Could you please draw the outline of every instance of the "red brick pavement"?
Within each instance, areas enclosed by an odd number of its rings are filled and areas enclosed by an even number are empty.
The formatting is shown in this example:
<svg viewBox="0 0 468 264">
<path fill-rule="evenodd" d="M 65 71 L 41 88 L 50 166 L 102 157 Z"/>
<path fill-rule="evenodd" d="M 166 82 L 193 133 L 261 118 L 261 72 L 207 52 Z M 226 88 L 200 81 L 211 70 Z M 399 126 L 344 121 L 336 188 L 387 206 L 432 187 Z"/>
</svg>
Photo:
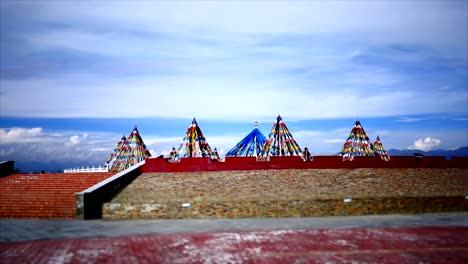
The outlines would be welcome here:
<svg viewBox="0 0 468 264">
<path fill-rule="evenodd" d="M 126 237 L 33 241 L 0 243 L 0 263 L 295 263 L 346 263 L 350 262 L 391 263 L 468 263 L 468 227 L 417 227 L 415 228 L 369 228 L 286 231 L 231 232 L 134 236 Z"/>
</svg>

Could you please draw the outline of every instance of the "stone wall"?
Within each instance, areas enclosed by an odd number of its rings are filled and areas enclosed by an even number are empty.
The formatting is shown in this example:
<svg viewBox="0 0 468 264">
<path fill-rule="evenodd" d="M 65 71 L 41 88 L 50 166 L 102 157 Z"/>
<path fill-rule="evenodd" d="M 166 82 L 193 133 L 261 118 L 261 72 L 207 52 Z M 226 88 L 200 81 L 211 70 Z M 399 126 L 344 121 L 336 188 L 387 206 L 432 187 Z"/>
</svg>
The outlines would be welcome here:
<svg viewBox="0 0 468 264">
<path fill-rule="evenodd" d="M 302 217 L 311 216 L 433 212 L 468 211 L 466 196 L 468 192 L 468 170 L 464 169 L 319 169 L 314 170 L 276 170 L 175 173 L 147 173 L 141 175 L 111 201 L 103 205 L 103 217 L 108 219 L 125 218 L 233 218 L 256 217 Z"/>
</svg>

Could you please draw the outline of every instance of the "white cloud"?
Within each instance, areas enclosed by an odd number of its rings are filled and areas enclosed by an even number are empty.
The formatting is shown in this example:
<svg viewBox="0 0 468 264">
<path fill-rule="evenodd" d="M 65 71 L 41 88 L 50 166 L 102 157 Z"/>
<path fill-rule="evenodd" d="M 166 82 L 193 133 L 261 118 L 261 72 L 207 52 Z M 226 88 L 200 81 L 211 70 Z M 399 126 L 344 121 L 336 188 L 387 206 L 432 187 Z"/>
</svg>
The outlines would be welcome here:
<svg viewBox="0 0 468 264">
<path fill-rule="evenodd" d="M 380 136 L 380 137 L 384 137 L 388 135 L 391 135 L 392 133 L 392 131 L 388 130 L 377 130 L 375 133 L 375 137 Z"/>
<path fill-rule="evenodd" d="M 74 166 L 83 165 L 103 165 L 114 148 L 119 135 L 110 133 L 99 132 L 85 133 L 77 133 L 77 131 L 58 131 L 60 132 L 47 131 L 42 128 L 0 128 L 0 159 L 4 159 L 13 160 L 20 164 L 33 164 L 37 163 L 46 164 L 54 164 L 58 167 Z"/>
<path fill-rule="evenodd" d="M 342 144 L 346 141 L 343 139 L 325 139 L 324 141 L 323 139 L 323 143 L 328 144 L 333 144 L 340 143 Z"/>
<path fill-rule="evenodd" d="M 323 135 L 324 133 L 323 131 L 313 130 L 300 130 L 298 131 L 294 131 L 294 135 L 293 136 L 297 138 L 308 137 L 315 137 Z M 291 126 L 290 130 L 293 129 Z"/>
<path fill-rule="evenodd" d="M 426 137 L 428 138 L 416 140 L 413 144 L 414 145 L 409 146 L 408 149 L 415 150 L 429 151 L 438 146 L 441 144 L 441 140 L 429 137 Z"/>
<path fill-rule="evenodd" d="M 88 138 L 88 134 L 84 133 L 81 137 L 78 135 L 74 135 L 70 137 L 69 141 L 65 143 L 65 145 L 70 146 L 75 146 L 81 143 Z"/>
<path fill-rule="evenodd" d="M 94 148 L 90 149 L 90 151 L 99 152 L 104 152 L 111 153 L 113 150 L 109 148 Z"/>
<path fill-rule="evenodd" d="M 0 128 L 0 144 L 19 143 L 27 143 L 38 142 L 42 139 L 43 133 L 43 129 L 41 128 L 12 128 L 8 130 L 6 129 Z"/>
<path fill-rule="evenodd" d="M 195 115 L 211 119 L 263 119 L 279 112 L 293 119 L 403 115 L 453 111 L 468 112 L 466 105 L 467 95 L 457 92 L 458 86 L 446 81 L 431 90 L 428 84 L 409 83 L 415 76 L 400 70 L 400 62 L 425 63 L 436 58 L 457 58 L 463 62 L 460 68 L 465 69 L 467 57 L 466 4 L 427 2 L 383 2 L 379 3 L 361 2 L 240 2 L 145 2 L 131 3 L 118 1 L 110 3 L 48 3 L 8 4 L 2 10 L 6 22 L 23 22 L 28 31 L 16 33 L 5 28 L 8 34 L 26 42 L 23 52 L 42 55 L 70 59 L 70 63 L 55 65 L 62 70 L 52 77 L 43 75 L 43 68 L 35 77 L 2 80 L 2 114 L 10 116 L 61 117 L 141 117 L 154 116 L 184 118 Z M 369 63 L 365 59 L 371 47 L 387 47 L 394 44 L 428 52 L 409 52 L 405 55 L 383 54 L 386 50 L 377 52 L 379 62 Z M 26 74 L 30 66 L 26 57 L 1 65 L 19 67 L 21 74 Z M 73 94 L 75 99 L 70 100 L 71 91 L 81 91 Z M 440 90 L 441 86 L 449 86 L 451 90 Z M 364 56 L 364 63 L 355 61 Z M 23 50 L 22 46 L 10 51 Z M 461 51 L 453 46 L 463 47 Z"/>
<path fill-rule="evenodd" d="M 166 144 L 168 145 L 173 144 L 180 143 L 183 137 L 182 133 L 180 137 L 158 137 L 150 135 L 144 137 L 144 143 L 148 146 L 155 144 Z"/>
<path fill-rule="evenodd" d="M 408 123 L 424 121 L 432 119 L 434 119 L 429 117 L 422 118 L 406 117 L 401 117 L 394 121 L 395 122 Z"/>
<path fill-rule="evenodd" d="M 466 96 L 455 93 L 435 93 L 427 94 L 423 91 L 398 90 L 386 92 L 348 89 L 344 90 L 324 89 L 313 89 L 307 91 L 302 88 L 303 84 L 287 83 L 291 80 L 265 80 L 240 77 L 235 81 L 222 76 L 215 76 L 209 79 L 203 77 L 189 76 L 182 78 L 173 77 L 133 78 L 102 78 L 97 81 L 91 81 L 85 76 L 69 76 L 50 80 L 41 79 L 29 80 L 8 80 L 2 81 L 3 94 L 2 113 L 7 116 L 62 117 L 150 117 L 155 116 L 171 118 L 183 118 L 194 116 L 210 119 L 229 120 L 263 120 L 279 113 L 292 119 L 386 116 L 441 112 L 465 108 Z M 80 94 L 75 94 L 72 105 L 67 99 L 71 90 L 80 90 Z M 129 87 L 132 87 L 132 94 L 128 100 L 122 100 L 122 96 L 127 96 Z M 29 91 L 32 85 L 42 92 L 33 94 Z M 251 100 L 255 100 L 255 104 L 251 105 Z"/>
<path fill-rule="evenodd" d="M 4 9 L 5 15 L 17 8 L 30 8 L 30 18 L 35 22 L 46 23 L 68 21 L 73 24 L 83 25 L 86 29 L 92 26 L 108 27 L 112 25 L 118 25 L 123 28 L 135 28 L 153 31 L 195 33 L 211 36 L 215 32 L 225 32 L 225 35 L 236 34 L 273 34 L 288 33 L 311 34 L 327 34 L 335 35 L 348 34 L 357 38 L 367 37 L 366 41 L 372 42 L 393 40 L 411 42 L 454 43 L 453 36 L 459 34 L 460 45 L 466 45 L 467 33 L 459 28 L 466 25 L 466 3 L 453 1 L 447 3 L 411 1 L 399 2 L 353 2 L 315 1 L 297 2 L 268 2 L 260 1 L 238 2 L 227 1 L 185 2 L 127 2 L 117 1 L 110 3 L 87 3 L 80 2 L 66 3 L 54 2 L 19 4 Z"/>
<path fill-rule="evenodd" d="M 400 77 L 395 73 L 393 73 L 386 69 L 360 69 L 359 71 L 353 72 L 345 72 L 343 77 L 342 84 L 357 84 L 359 85 L 364 84 L 368 84 L 378 86 L 387 86 L 394 85 L 400 82 Z"/>
</svg>

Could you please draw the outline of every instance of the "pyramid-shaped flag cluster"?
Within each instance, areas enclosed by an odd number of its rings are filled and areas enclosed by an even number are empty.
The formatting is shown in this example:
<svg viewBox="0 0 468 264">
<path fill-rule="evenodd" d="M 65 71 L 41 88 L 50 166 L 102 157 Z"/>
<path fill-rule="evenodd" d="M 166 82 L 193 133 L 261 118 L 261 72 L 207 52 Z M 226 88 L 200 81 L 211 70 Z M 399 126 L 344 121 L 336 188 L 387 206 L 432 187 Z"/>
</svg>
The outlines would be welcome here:
<svg viewBox="0 0 468 264">
<path fill-rule="evenodd" d="M 389 155 L 384 148 L 380 140 L 379 136 L 377 136 L 377 138 L 375 142 L 373 144 L 373 148 L 376 155 L 380 156 L 382 160 L 387 161 L 391 160 Z"/>
<path fill-rule="evenodd" d="M 263 153 L 262 149 L 265 142 L 266 138 L 263 134 L 258 128 L 258 124 L 256 121 L 255 128 L 244 138 L 233 148 L 226 154 L 227 157 L 244 156 L 255 156 L 260 155 Z"/>
<path fill-rule="evenodd" d="M 135 127 L 126 140 L 124 140 L 124 136 L 118 144 L 116 148 L 109 159 L 113 162 L 108 163 L 108 168 L 110 172 L 119 172 L 124 170 L 142 161 L 151 156 L 150 152 L 147 150 L 145 145 L 140 135 L 136 126 Z M 117 149 L 118 153 L 116 155 L 115 153 Z"/>
<path fill-rule="evenodd" d="M 212 159 L 215 160 L 219 160 L 221 159 L 216 147 L 215 147 L 213 152 Z"/>
<path fill-rule="evenodd" d="M 177 151 L 174 146 L 173 146 L 170 152 L 169 156 L 169 160 L 171 161 L 178 160 L 179 156 L 178 157 Z"/>
<path fill-rule="evenodd" d="M 263 155 L 267 157 L 271 155 L 272 156 L 303 156 L 301 149 L 289 131 L 286 125 L 283 121 L 280 115 L 278 115 L 276 122 L 275 122 L 263 147 Z"/>
<path fill-rule="evenodd" d="M 169 161 L 175 161 L 183 157 L 209 157 L 213 159 L 217 159 L 216 156 L 209 145 L 202 132 L 194 116 L 192 123 L 188 129 L 176 153 L 170 154 Z"/>
<path fill-rule="evenodd" d="M 359 120 L 357 120 L 354 126 L 351 131 L 349 136 L 344 144 L 344 145 L 340 154 L 343 158 L 344 161 L 348 160 L 349 161 L 353 160 L 354 156 L 375 156 L 372 146 L 366 133 Z"/>
<path fill-rule="evenodd" d="M 313 158 L 307 147 L 305 147 L 303 151 L 303 159 L 306 161 L 312 161 Z"/>
<path fill-rule="evenodd" d="M 124 145 L 125 145 L 126 139 L 125 135 L 123 135 L 121 139 L 118 143 L 116 147 L 109 157 L 107 161 L 105 166 L 108 168 L 111 168 L 116 160 L 117 160 L 117 157 L 121 150 Z"/>
</svg>

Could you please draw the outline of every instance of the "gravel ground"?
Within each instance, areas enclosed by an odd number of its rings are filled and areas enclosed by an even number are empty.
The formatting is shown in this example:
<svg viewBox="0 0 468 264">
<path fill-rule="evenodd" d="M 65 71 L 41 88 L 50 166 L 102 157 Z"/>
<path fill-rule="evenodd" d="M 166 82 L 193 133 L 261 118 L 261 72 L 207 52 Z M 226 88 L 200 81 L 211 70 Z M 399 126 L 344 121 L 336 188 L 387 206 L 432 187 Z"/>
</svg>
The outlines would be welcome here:
<svg viewBox="0 0 468 264">
<path fill-rule="evenodd" d="M 269 200 L 267 199 L 285 200 L 310 198 L 317 199 L 357 197 L 386 197 L 453 196 L 468 195 L 468 170 L 463 169 L 319 169 L 317 170 L 276 170 L 205 172 L 193 173 L 147 173 L 140 176 L 112 200 L 112 203 L 149 203 L 169 201 L 216 201 Z"/>
</svg>

